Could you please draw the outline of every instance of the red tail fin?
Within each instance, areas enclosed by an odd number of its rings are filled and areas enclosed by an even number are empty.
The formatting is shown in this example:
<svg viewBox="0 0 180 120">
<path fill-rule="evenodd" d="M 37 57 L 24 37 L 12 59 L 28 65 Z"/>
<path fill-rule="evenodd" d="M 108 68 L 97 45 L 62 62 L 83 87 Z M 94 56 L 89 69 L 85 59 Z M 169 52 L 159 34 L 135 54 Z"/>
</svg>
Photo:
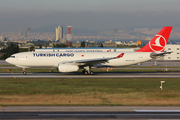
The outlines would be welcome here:
<svg viewBox="0 0 180 120">
<path fill-rule="evenodd" d="M 170 35 L 172 28 L 173 27 L 163 27 L 163 28 L 150 42 L 145 46 L 139 50 L 135 51 L 138 52 L 153 52 L 158 51 L 163 52 L 165 49 L 166 44 L 168 41 L 168 39 Z"/>
</svg>

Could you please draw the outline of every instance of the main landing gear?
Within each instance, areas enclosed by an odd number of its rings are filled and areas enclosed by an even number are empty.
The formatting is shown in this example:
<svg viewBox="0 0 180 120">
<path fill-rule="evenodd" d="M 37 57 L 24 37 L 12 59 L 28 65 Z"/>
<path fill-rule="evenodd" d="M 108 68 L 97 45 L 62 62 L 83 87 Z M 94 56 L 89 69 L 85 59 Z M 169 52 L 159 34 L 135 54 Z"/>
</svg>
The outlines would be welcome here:
<svg viewBox="0 0 180 120">
<path fill-rule="evenodd" d="M 89 69 L 89 66 L 86 67 L 84 67 L 84 71 L 83 69 L 82 74 L 89 75 L 93 75 L 95 73 Z"/>
<path fill-rule="evenodd" d="M 88 71 L 84 69 L 82 72 L 82 74 L 89 75 L 93 75 L 95 73 L 92 71 Z"/>
<path fill-rule="evenodd" d="M 23 69 L 23 75 L 26 75 L 27 73 L 24 67 Z"/>
</svg>

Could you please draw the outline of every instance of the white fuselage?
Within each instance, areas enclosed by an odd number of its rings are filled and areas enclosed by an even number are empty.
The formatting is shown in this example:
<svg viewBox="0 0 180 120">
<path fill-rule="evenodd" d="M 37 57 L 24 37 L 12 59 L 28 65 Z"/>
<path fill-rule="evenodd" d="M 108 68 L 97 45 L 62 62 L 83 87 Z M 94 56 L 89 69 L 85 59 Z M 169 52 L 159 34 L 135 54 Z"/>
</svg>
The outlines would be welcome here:
<svg viewBox="0 0 180 120">
<path fill-rule="evenodd" d="M 84 60 L 102 58 L 115 57 L 122 53 L 123 52 L 55 52 L 42 51 L 38 52 L 25 52 L 14 54 L 6 60 L 9 63 L 23 68 L 34 67 L 58 67 L 58 64 L 61 64 L 73 61 L 80 60 Z M 113 67 L 121 66 L 125 66 L 135 64 L 153 59 L 150 56 L 151 52 L 126 52 L 128 51 L 124 52 L 123 51 L 124 55 L 122 58 L 112 59 L 107 62 L 99 64 L 97 65 L 100 66 L 115 66 Z"/>
</svg>

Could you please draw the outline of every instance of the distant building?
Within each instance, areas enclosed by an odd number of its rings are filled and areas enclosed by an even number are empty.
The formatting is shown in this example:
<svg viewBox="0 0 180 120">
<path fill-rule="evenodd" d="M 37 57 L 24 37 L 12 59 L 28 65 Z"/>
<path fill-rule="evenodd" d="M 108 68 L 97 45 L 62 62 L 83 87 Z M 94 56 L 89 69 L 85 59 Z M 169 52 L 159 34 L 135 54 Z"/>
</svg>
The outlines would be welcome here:
<svg viewBox="0 0 180 120">
<path fill-rule="evenodd" d="M 81 43 L 79 42 L 74 42 L 76 43 L 72 43 L 72 47 L 76 47 L 77 48 L 81 47 Z M 86 42 L 86 44 L 87 44 L 87 43 Z"/>
<path fill-rule="evenodd" d="M 59 42 L 63 44 L 66 44 L 66 38 L 60 38 L 60 41 Z"/>
<path fill-rule="evenodd" d="M 1 42 L 3 42 L 8 41 L 8 37 L 6 37 L 2 35 L 1 38 Z"/>
<path fill-rule="evenodd" d="M 121 45 L 123 43 L 120 41 L 116 41 L 117 46 L 118 45 Z"/>
<path fill-rule="evenodd" d="M 144 39 L 150 41 L 152 38 L 153 37 L 147 37 Z"/>
<path fill-rule="evenodd" d="M 106 41 L 103 43 L 112 43 L 112 40 L 108 40 L 110 41 Z"/>
<path fill-rule="evenodd" d="M 55 28 L 55 41 L 60 43 L 64 43 L 62 44 L 66 43 L 66 39 L 64 38 L 63 37 L 63 28 L 60 26 L 56 27 Z"/>
<path fill-rule="evenodd" d="M 23 31 L 23 37 L 27 37 L 27 32 L 25 31 Z"/>
<path fill-rule="evenodd" d="M 140 32 L 149 31 L 149 28 L 134 28 L 135 33 L 136 32 Z"/>
<path fill-rule="evenodd" d="M 5 41 L 5 37 L 3 36 L 1 36 L 1 42 L 4 42 Z"/>
<path fill-rule="evenodd" d="M 102 47 L 114 47 L 118 45 L 114 42 L 105 42 L 101 44 L 104 46 Z"/>
<path fill-rule="evenodd" d="M 136 42 L 132 42 L 128 44 L 130 45 L 128 46 L 138 46 Z"/>
<path fill-rule="evenodd" d="M 139 39 L 137 42 L 137 45 L 141 45 L 141 41 Z"/>
<path fill-rule="evenodd" d="M 20 37 L 24 36 L 23 35 L 23 31 L 20 31 L 19 34 Z"/>
</svg>

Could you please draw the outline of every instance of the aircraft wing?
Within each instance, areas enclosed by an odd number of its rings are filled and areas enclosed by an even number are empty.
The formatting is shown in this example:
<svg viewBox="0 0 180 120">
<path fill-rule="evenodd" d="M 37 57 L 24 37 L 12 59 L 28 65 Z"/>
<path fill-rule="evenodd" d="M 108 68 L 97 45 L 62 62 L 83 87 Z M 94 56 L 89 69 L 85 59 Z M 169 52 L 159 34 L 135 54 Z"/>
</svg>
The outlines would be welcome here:
<svg viewBox="0 0 180 120">
<path fill-rule="evenodd" d="M 82 66 L 80 65 L 85 66 L 92 66 L 98 64 L 104 63 L 110 61 L 108 60 L 120 58 L 124 56 L 124 53 L 121 53 L 121 54 L 115 57 L 103 58 L 89 59 L 79 60 L 68 62 L 69 63 L 74 63 L 79 66 Z"/>
<path fill-rule="evenodd" d="M 151 59 L 152 58 L 155 58 L 161 56 L 163 56 L 167 54 L 171 54 L 173 52 L 167 52 L 155 53 L 156 52 L 150 54 Z"/>
</svg>

